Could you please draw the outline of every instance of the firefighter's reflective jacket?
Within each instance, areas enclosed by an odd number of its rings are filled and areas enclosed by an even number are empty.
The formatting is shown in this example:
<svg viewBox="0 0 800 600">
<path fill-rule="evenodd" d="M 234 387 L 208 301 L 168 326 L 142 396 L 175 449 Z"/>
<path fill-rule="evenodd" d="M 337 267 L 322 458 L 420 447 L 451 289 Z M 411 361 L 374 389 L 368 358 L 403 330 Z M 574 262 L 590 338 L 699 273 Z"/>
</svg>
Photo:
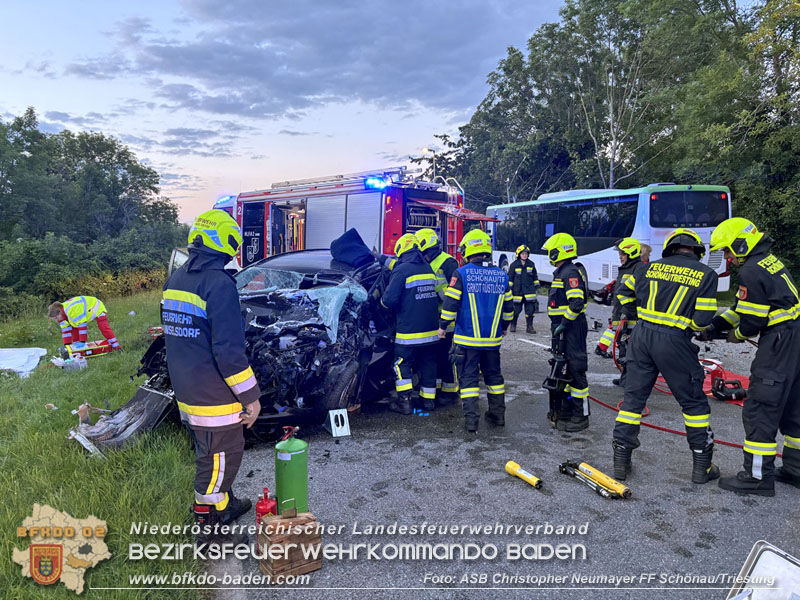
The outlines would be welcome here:
<svg viewBox="0 0 800 600">
<path fill-rule="evenodd" d="M 509 267 L 508 273 L 514 302 L 519 303 L 523 301 L 532 301 L 536 299 L 536 291 L 539 286 L 538 274 L 534 262 L 527 258 L 524 262 L 518 257 Z"/>
<path fill-rule="evenodd" d="M 700 331 L 710 324 L 715 314 L 717 306 L 716 299 L 718 276 L 714 271 L 700 261 L 694 254 L 678 253 L 648 264 L 643 274 L 630 276 L 618 292 L 625 298 L 634 297 L 637 307 L 638 321 L 677 329 Z"/>
<path fill-rule="evenodd" d="M 244 326 L 237 289 L 233 279 L 223 268 L 229 257 L 219 252 L 203 248 L 189 248 L 190 260 L 169 277 L 162 291 L 161 316 L 165 338 L 169 373 L 183 421 L 197 429 L 216 429 L 240 427 L 239 414 L 245 405 L 259 399 L 260 391 L 245 352 Z"/>
<path fill-rule="evenodd" d="M 106 313 L 106 308 L 102 301 L 92 296 L 79 296 L 68 299 L 63 305 L 63 309 L 66 316 L 66 320 L 68 324 L 74 327 L 88 323 L 93 320 L 98 316 Z"/>
<path fill-rule="evenodd" d="M 548 299 L 548 315 L 553 323 L 558 324 L 573 321 L 580 315 L 586 312 L 586 305 L 587 301 L 585 276 L 580 268 L 572 260 L 568 260 L 554 271 Z"/>
<path fill-rule="evenodd" d="M 639 257 L 632 259 L 629 258 L 625 264 L 619 267 L 617 278 L 613 291 L 612 324 L 616 326 L 624 319 L 630 324 L 634 324 L 637 319 L 637 310 L 634 296 L 628 292 L 633 289 L 626 286 L 626 282 L 630 281 L 635 282 L 637 278 L 641 278 L 646 270 L 646 266 Z"/>
<path fill-rule="evenodd" d="M 440 328 L 445 329 L 455 319 L 455 331 L 453 342 L 458 345 L 479 348 L 488 348 L 501 346 L 502 334 L 513 319 L 513 306 L 512 295 L 507 275 L 499 268 L 471 262 L 455 271 L 452 277 L 447 291 L 441 317 Z"/>
<path fill-rule="evenodd" d="M 406 251 L 394 264 L 389 282 L 380 302 L 386 308 L 396 312 L 396 330 L 395 343 L 405 345 L 418 345 L 438 342 L 438 308 L 439 300 L 436 291 L 436 276 L 417 248 Z"/>
<path fill-rule="evenodd" d="M 770 252 L 774 240 L 764 237 L 753 249 L 739 270 L 738 288 L 735 305 L 714 320 L 714 326 L 720 330 L 734 328 L 735 337 L 742 340 L 764 333 L 775 327 L 792 322 L 800 316 L 800 297 L 793 278 L 780 260 Z"/>
</svg>

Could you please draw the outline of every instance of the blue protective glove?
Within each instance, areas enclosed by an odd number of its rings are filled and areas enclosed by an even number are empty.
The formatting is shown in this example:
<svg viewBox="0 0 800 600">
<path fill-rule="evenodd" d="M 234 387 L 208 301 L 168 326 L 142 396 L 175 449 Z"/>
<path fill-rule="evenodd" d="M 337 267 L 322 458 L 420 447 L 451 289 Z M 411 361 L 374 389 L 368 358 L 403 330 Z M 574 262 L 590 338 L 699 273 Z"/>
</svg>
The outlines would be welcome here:
<svg viewBox="0 0 800 600">
<path fill-rule="evenodd" d="M 72 350 L 82 350 L 86 348 L 87 344 L 84 342 L 76 342 L 71 345 Z"/>
</svg>

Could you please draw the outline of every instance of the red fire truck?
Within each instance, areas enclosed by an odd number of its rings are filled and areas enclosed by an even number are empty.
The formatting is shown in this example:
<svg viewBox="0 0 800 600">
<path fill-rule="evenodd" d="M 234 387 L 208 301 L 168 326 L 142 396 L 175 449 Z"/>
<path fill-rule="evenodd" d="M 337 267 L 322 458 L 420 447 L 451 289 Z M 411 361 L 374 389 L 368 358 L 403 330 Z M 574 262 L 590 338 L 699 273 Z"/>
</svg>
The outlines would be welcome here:
<svg viewBox="0 0 800 600">
<path fill-rule="evenodd" d="M 437 177 L 435 182 L 423 181 L 411 176 L 406 167 L 388 169 L 276 183 L 268 189 L 241 193 L 236 196 L 225 196 L 216 202 L 215 207 L 226 211 L 236 218 L 242 230 L 244 241 L 237 258 L 238 266 L 243 267 L 269 256 L 297 250 L 329 248 L 332 241 L 351 228 L 356 229 L 368 247 L 384 254 L 393 254 L 396 241 L 401 235 L 425 228 L 435 229 L 443 242 L 443 250 L 456 257 L 465 220 L 483 222 L 496 220 L 463 207 L 464 191 L 454 178 Z"/>
</svg>

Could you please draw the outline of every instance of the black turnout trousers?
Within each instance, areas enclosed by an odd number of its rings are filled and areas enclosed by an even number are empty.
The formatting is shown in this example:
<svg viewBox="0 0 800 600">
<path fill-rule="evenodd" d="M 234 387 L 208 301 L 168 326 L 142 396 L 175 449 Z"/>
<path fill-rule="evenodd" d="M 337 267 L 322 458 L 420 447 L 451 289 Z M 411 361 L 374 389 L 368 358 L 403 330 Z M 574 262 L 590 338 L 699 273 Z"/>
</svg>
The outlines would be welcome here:
<svg viewBox="0 0 800 600">
<path fill-rule="evenodd" d="M 636 448 L 640 445 L 638 438 L 641 416 L 660 371 L 666 381 L 672 393 L 682 408 L 689 447 L 694 450 L 703 450 L 714 441 L 710 425 L 710 410 L 708 400 L 703 390 L 704 372 L 698 360 L 699 348 L 691 341 L 691 332 L 681 330 L 675 327 L 662 326 L 640 321 L 634 329 L 627 350 L 627 363 L 624 398 L 617 417 L 613 435 L 615 440 L 627 448 Z"/>
</svg>

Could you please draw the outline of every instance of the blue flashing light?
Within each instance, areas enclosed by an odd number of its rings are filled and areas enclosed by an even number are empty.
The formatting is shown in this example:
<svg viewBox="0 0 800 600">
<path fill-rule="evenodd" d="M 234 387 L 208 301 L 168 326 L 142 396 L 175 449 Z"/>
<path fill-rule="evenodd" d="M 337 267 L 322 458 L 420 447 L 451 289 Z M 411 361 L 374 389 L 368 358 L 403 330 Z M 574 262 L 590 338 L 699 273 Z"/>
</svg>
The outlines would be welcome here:
<svg viewBox="0 0 800 600">
<path fill-rule="evenodd" d="M 235 198 L 234 197 L 233 195 L 228 195 L 220 197 L 216 200 L 215 205 L 217 205 L 222 204 L 231 200 Z"/>
<path fill-rule="evenodd" d="M 390 184 L 382 178 L 376 177 L 370 177 L 365 180 L 365 187 L 369 189 L 383 189 L 385 188 Z"/>
</svg>

